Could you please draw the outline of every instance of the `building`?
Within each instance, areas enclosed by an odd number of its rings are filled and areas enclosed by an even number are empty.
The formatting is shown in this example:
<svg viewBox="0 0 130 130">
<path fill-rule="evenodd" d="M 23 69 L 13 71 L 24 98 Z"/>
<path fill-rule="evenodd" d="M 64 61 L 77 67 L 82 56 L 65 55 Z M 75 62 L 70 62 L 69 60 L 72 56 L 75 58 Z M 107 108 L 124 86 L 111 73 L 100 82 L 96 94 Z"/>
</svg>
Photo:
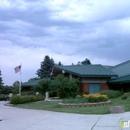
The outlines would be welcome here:
<svg viewBox="0 0 130 130">
<path fill-rule="evenodd" d="M 110 70 L 114 72 L 114 73 L 118 75 L 119 76 L 108 81 L 108 85 L 109 85 L 111 89 L 117 90 L 121 90 L 125 92 L 126 92 L 130 91 L 130 60 L 127 61 L 112 67 L 109 67 Z"/>
<path fill-rule="evenodd" d="M 60 74 L 62 74 L 65 76 L 70 78 L 70 79 L 74 78 L 78 78 L 79 80 L 80 92 L 83 92 L 96 93 L 103 90 L 113 89 L 116 90 L 121 90 L 125 92 L 130 91 L 130 60 L 114 66 L 104 66 L 99 64 L 97 65 L 92 65 L 90 61 L 87 58 L 86 60 L 82 62 L 78 62 L 78 64 L 76 65 L 62 66 L 56 65 L 53 67 L 52 76 L 54 77 Z M 25 82 L 27 83 L 22 83 L 22 90 L 30 90 L 31 87 L 35 85 L 40 81 L 38 80 L 33 80 L 35 81 Z"/>
<path fill-rule="evenodd" d="M 73 78 L 78 78 L 79 80 L 80 92 L 83 92 L 96 93 L 100 91 L 109 89 L 109 86 L 107 85 L 107 81 L 111 79 L 113 77 L 117 77 L 117 75 L 110 70 L 105 67 L 101 65 L 82 64 L 78 65 L 64 66 L 61 66 L 55 65 L 53 69 L 52 74 L 54 76 L 58 76 L 56 75 L 63 74 L 65 76 L 70 78 L 70 80 Z"/>
</svg>

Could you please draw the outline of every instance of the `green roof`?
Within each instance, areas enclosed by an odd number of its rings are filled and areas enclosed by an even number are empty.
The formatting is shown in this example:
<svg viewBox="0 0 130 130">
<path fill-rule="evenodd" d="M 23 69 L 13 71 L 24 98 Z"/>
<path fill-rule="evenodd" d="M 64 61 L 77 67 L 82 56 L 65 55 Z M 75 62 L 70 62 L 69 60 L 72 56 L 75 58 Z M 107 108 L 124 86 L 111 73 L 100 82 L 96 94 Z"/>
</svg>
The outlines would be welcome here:
<svg viewBox="0 0 130 130">
<path fill-rule="evenodd" d="M 113 79 L 107 82 L 110 84 L 117 84 L 126 83 L 130 83 L 130 75 L 126 75 L 128 76 L 124 76 Z"/>
<path fill-rule="evenodd" d="M 82 77 L 107 77 L 118 76 L 112 72 L 112 71 L 101 65 L 78 65 L 64 66 L 60 66 L 56 65 L 55 64 L 54 69 L 61 70 L 61 71 L 63 70 L 68 73 L 69 73 Z"/>
<path fill-rule="evenodd" d="M 120 77 L 122 76 L 129 75 L 130 75 L 130 60 L 127 61 L 122 63 L 110 68 L 111 72 L 112 71 Z"/>
<path fill-rule="evenodd" d="M 32 81 L 26 82 L 21 84 L 22 87 L 30 87 L 35 85 L 39 83 L 38 82 L 41 80 L 34 80 Z"/>
</svg>

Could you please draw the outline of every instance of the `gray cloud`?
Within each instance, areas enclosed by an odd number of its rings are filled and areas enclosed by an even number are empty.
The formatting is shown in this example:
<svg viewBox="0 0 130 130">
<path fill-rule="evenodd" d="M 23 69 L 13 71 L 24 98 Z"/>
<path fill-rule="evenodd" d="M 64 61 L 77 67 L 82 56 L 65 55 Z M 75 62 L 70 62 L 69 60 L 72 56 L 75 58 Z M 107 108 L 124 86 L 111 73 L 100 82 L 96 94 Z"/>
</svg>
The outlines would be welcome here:
<svg viewBox="0 0 130 130">
<path fill-rule="evenodd" d="M 75 64 L 79 61 L 89 58 L 93 64 L 100 64 L 113 65 L 130 59 L 129 53 L 130 43 L 129 45 L 130 37 L 129 39 L 130 31 L 130 0 L 113 0 L 115 1 L 108 0 L 102 1 L 90 0 L 86 1 L 82 0 L 81 1 L 75 0 L 72 1 L 68 0 L 59 1 L 45 0 L 4 0 L 5 1 L 0 0 L 1 4 L 0 5 L 0 59 L 2 59 L 0 62 L 0 66 L 2 66 L 4 78 L 5 83 L 12 84 L 16 80 L 16 76 L 12 76 L 12 80 L 7 79 L 7 70 L 13 73 L 13 68 L 17 65 L 22 61 L 25 66 L 23 68 L 23 74 L 29 73 L 23 78 L 23 82 L 35 76 L 36 70 L 40 67 L 40 63 L 43 59 L 45 55 L 49 55 L 57 62 L 61 61 L 64 64 L 71 64 L 70 61 Z"/>
</svg>

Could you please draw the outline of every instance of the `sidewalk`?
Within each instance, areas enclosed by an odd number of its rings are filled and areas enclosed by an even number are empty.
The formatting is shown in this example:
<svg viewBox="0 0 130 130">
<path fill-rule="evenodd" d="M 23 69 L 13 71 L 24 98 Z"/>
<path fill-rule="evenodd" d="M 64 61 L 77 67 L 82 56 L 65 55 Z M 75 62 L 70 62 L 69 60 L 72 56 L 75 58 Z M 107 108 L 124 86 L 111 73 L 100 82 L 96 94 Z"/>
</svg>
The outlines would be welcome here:
<svg viewBox="0 0 130 130">
<path fill-rule="evenodd" d="M 25 109 L 12 107 L 2 105 L 6 102 L 1 101 L 0 104 L 0 119 L 2 119 L 2 121 L 0 121 L 0 130 L 119 130 L 117 127 L 117 125 L 119 121 L 121 118 L 130 119 L 130 112 L 125 113 L 121 114 L 117 114 L 97 115 L 92 115 L 78 114 L 74 114 L 57 112 L 45 111 L 39 110 Z"/>
</svg>

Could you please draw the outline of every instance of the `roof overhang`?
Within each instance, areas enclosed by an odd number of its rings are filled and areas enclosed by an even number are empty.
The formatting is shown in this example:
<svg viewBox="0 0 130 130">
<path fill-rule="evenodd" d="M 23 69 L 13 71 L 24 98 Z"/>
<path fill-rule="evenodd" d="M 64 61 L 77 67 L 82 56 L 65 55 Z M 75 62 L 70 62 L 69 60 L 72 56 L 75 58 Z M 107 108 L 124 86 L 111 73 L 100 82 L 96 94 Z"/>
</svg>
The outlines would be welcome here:
<svg viewBox="0 0 130 130">
<path fill-rule="evenodd" d="M 107 77 L 107 78 L 112 77 L 116 77 L 119 76 L 115 74 L 111 75 L 98 75 L 94 74 L 94 75 L 80 74 L 72 71 L 66 70 L 68 69 L 57 67 L 59 66 L 54 66 L 53 68 L 53 72 L 54 70 L 58 70 L 62 72 L 64 71 L 66 74 L 66 72 L 80 77 Z"/>
<path fill-rule="evenodd" d="M 126 75 L 126 76 L 119 77 L 114 79 L 109 80 L 108 83 L 111 84 L 125 84 L 130 83 L 130 75 Z"/>
</svg>

